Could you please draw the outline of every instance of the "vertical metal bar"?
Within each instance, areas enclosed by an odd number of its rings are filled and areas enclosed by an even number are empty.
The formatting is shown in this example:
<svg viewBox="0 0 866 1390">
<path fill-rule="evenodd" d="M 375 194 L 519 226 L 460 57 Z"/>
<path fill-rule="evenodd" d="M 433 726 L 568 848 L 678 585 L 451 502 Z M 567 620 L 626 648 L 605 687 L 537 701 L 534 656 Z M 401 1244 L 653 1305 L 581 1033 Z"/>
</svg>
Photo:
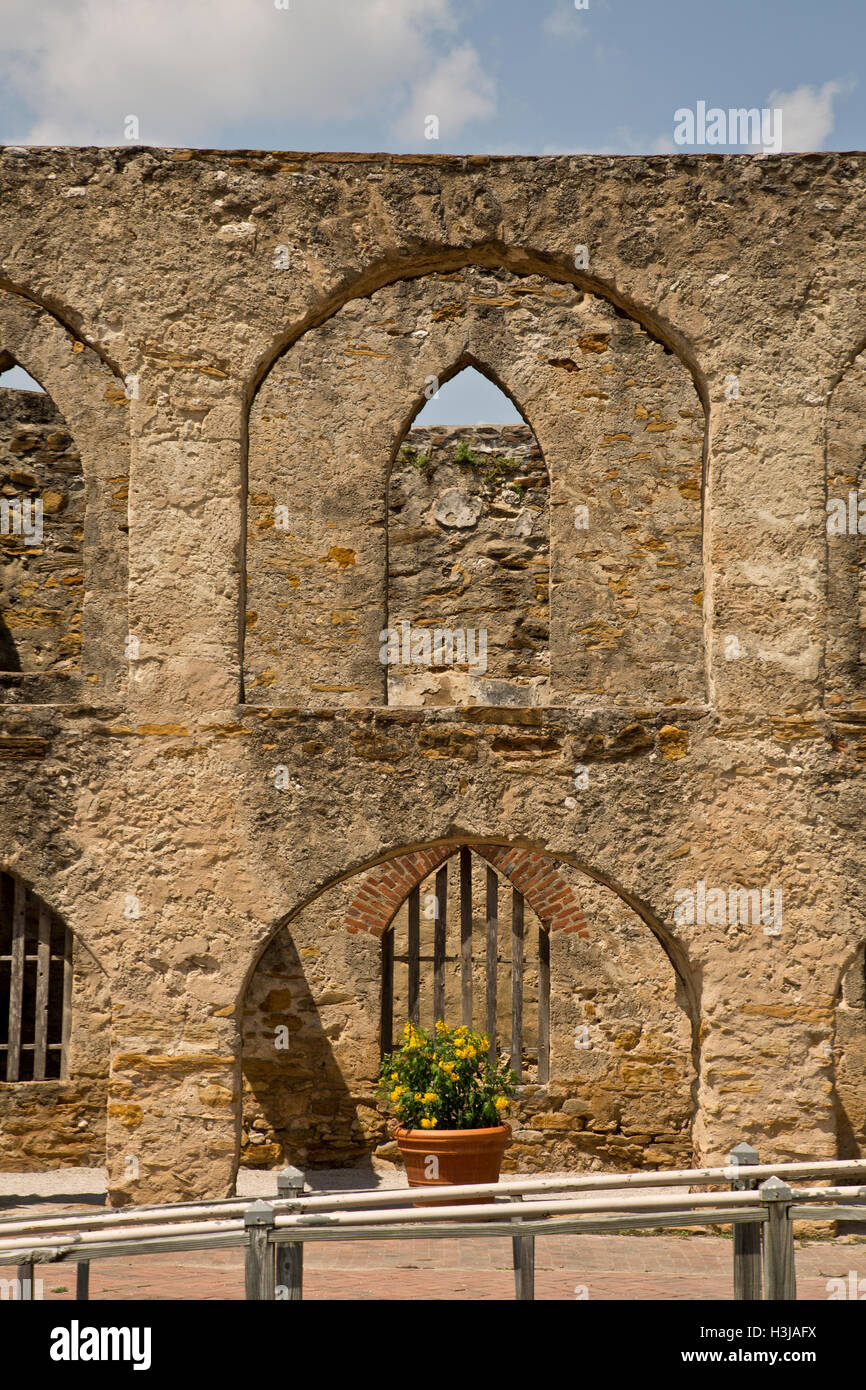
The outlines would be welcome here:
<svg viewBox="0 0 866 1390">
<path fill-rule="evenodd" d="M 17 1266 L 18 1299 L 22 1301 L 33 1301 L 35 1297 L 35 1264 L 31 1262 L 26 1262 Z"/>
<path fill-rule="evenodd" d="M 515 1296 L 517 1301 L 534 1301 L 535 1245 L 535 1237 L 529 1236 L 512 1236 L 513 1265 L 515 1282 Z M 510 1200 L 523 1201 L 522 1194 L 518 1194 Z M 512 1224 L 519 1225 L 521 1218 L 512 1218 Z"/>
<path fill-rule="evenodd" d="M 492 1063 L 496 1060 L 497 1050 L 497 974 L 498 952 L 498 878 L 494 870 L 488 866 L 486 888 L 486 1010 L 485 1029 L 490 1039 L 489 1056 Z"/>
<path fill-rule="evenodd" d="M 792 1194 L 789 1186 L 776 1177 L 772 1177 L 760 1185 L 760 1191 L 766 1200 L 769 1220 L 764 1227 L 764 1271 L 765 1301 L 794 1301 L 796 1297 L 796 1282 L 793 1227 L 788 1214 Z"/>
<path fill-rule="evenodd" d="M 76 1301 L 89 1301 L 89 1287 L 90 1265 L 90 1261 L 82 1261 L 77 1263 L 76 1270 Z"/>
<path fill-rule="evenodd" d="M 408 1016 L 410 1021 L 418 1027 L 420 1023 L 420 887 L 416 886 L 410 893 L 408 901 Z"/>
<path fill-rule="evenodd" d="M 762 1297 L 761 1240 L 763 1222 L 735 1223 L 733 1230 L 733 1295 L 735 1301 L 760 1301 Z M 753 1147 L 745 1143 L 740 1143 L 729 1154 L 730 1163 L 745 1170 L 744 1176 L 733 1181 L 731 1185 L 732 1190 L 753 1190 L 757 1185 L 756 1181 L 745 1176 L 749 1167 L 759 1163 L 758 1153 Z"/>
<path fill-rule="evenodd" d="M 278 1300 L 293 1301 L 301 1301 L 303 1286 L 303 1242 L 281 1242 L 276 1245 L 276 1296 Z M 278 1198 L 285 1200 L 300 1197 L 304 1188 L 304 1173 L 296 1168 L 290 1167 L 277 1175 Z"/>
<path fill-rule="evenodd" d="M 472 940 L 472 873 L 471 852 L 467 846 L 462 846 L 460 852 L 460 910 L 461 932 L 461 985 L 462 1023 L 471 1029 L 473 1020 Z"/>
<path fill-rule="evenodd" d="M 72 1028 L 72 1001 L 74 977 L 74 968 L 73 959 L 74 941 L 73 934 L 68 928 L 64 928 L 63 987 L 62 1020 L 61 1043 L 62 1041 L 60 1074 L 63 1079 L 68 1079 L 70 1060 L 70 1044 Z"/>
<path fill-rule="evenodd" d="M 26 890 L 23 883 L 15 876 L 14 885 L 11 961 L 6 1080 L 12 1082 L 19 1080 L 20 1064 L 24 970 L 26 907 Z"/>
<path fill-rule="evenodd" d="M 445 959 L 447 912 L 447 862 L 436 873 L 436 914 L 434 928 L 434 978 L 433 987 L 434 1023 L 440 1019 L 444 1020 L 445 1010 Z"/>
<path fill-rule="evenodd" d="M 523 1008 L 524 927 L 524 900 L 522 894 L 514 887 L 512 894 L 512 1010 L 511 1033 L 511 1066 L 517 1076 L 518 1081 L 522 1080 Z"/>
<path fill-rule="evenodd" d="M 245 1258 L 245 1296 L 247 1301 L 273 1301 L 275 1297 L 275 1248 L 270 1239 L 274 1224 L 274 1209 L 270 1204 L 257 1200 L 244 1211 L 244 1223 L 247 1233 L 247 1242 Z"/>
<path fill-rule="evenodd" d="M 383 935 L 381 940 L 382 960 L 381 1012 L 380 1017 L 381 1052 L 383 1056 L 392 1051 L 393 1041 L 393 1003 L 394 981 L 394 930 L 392 926 Z"/>
<path fill-rule="evenodd" d="M 46 906 L 40 903 L 38 923 L 38 942 L 35 1020 L 34 1080 L 44 1080 L 46 1072 L 50 968 L 50 949 L 51 915 Z"/>
<path fill-rule="evenodd" d="M 538 941 L 538 995 L 537 1080 L 539 1084 L 547 1083 L 549 1079 L 550 1039 L 550 937 L 549 932 L 539 924 Z"/>
</svg>

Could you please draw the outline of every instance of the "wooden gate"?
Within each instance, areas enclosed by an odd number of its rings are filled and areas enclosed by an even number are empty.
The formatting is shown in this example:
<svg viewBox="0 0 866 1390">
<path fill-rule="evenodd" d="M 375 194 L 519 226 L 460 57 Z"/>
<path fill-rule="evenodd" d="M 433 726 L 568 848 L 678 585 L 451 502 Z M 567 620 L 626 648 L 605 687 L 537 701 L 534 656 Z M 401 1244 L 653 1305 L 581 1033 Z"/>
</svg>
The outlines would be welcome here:
<svg viewBox="0 0 866 1390">
<path fill-rule="evenodd" d="M 491 1060 L 501 1051 L 510 1055 L 510 1064 L 520 1080 L 524 1080 L 525 899 L 517 889 L 502 882 L 494 869 L 487 864 L 483 937 L 484 975 L 484 1006 L 475 1017 L 473 969 L 476 952 L 480 958 L 480 931 L 473 932 L 475 918 L 472 897 L 472 852 L 466 845 L 436 871 L 432 963 L 432 1017 L 454 1026 L 456 1020 L 446 1018 L 446 964 L 447 960 L 449 865 L 458 869 L 460 992 L 460 1023 L 481 1029 L 489 1035 Z M 421 1021 L 422 968 L 421 929 L 421 892 L 423 885 L 419 883 L 407 897 L 408 923 L 406 962 L 408 969 L 408 1019 L 418 1026 Z M 538 923 L 537 1081 L 544 1084 L 549 1078 L 550 990 L 549 933 Z M 498 1037 L 498 980 L 500 960 L 500 889 L 506 896 L 510 888 L 511 1002 L 509 1039 Z M 381 1055 L 393 1050 L 395 939 L 393 924 L 382 938 Z"/>
</svg>

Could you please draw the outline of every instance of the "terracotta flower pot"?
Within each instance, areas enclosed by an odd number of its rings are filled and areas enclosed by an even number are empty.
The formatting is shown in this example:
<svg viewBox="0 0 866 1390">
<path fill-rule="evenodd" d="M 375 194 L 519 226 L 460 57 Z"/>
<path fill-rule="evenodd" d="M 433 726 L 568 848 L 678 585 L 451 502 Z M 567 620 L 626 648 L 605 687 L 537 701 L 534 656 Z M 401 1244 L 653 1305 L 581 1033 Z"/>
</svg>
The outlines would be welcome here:
<svg viewBox="0 0 866 1390">
<path fill-rule="evenodd" d="M 460 1130 L 395 1129 L 395 1138 L 403 1158 L 410 1187 L 493 1183 L 498 1182 L 503 1155 L 511 1140 L 510 1124 L 487 1128 Z M 470 1199 L 454 1204 L 474 1204 L 481 1199 Z"/>
</svg>

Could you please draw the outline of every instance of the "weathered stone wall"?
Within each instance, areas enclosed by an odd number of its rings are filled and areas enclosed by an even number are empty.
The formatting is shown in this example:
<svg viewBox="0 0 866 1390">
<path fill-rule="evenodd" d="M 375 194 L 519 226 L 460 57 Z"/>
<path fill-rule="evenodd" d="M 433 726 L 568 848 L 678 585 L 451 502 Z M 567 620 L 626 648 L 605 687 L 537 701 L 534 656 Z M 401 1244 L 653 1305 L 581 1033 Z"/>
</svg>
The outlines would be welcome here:
<svg viewBox="0 0 866 1390">
<path fill-rule="evenodd" d="M 0 669 L 39 672 L 73 670 L 80 665 L 81 626 L 83 591 L 84 483 L 78 451 L 65 423 L 50 398 L 37 392 L 0 388 L 0 497 L 26 504 L 28 524 L 38 528 L 27 537 L 24 524 L 17 535 L 11 520 L 8 532 L 0 532 Z M 37 499 L 41 504 L 41 520 L 33 508 Z"/>
<path fill-rule="evenodd" d="M 230 1192 L 240 1157 L 244 1107 L 264 1150 L 356 1159 L 382 1143 L 382 1117 L 370 1095 L 378 1058 L 379 939 L 344 924 L 346 884 L 403 855 L 465 843 L 540 852 L 581 880 L 588 933 L 552 934 L 562 1048 L 582 1021 L 594 1047 L 559 1058 L 545 1096 L 523 1096 L 523 1136 L 508 1163 L 626 1164 L 717 1160 L 744 1137 L 766 1158 L 825 1157 L 866 1148 L 856 977 L 847 978 L 865 940 L 860 540 L 827 536 L 828 483 L 861 477 L 866 287 L 866 159 L 862 155 L 505 159 L 150 150 L 4 150 L 0 155 L 0 371 L 16 360 L 47 389 L 80 455 L 85 491 L 80 671 L 6 673 L 0 682 L 0 859 L 60 915 L 106 973 L 111 1000 L 106 1155 L 113 1202 Z M 388 482 L 427 383 L 473 361 L 509 391 L 535 435 L 550 482 L 549 674 L 546 701 L 535 705 L 390 705 L 378 642 L 388 608 Z M 739 888 L 782 893 L 781 924 L 682 910 L 683 895 Z M 295 1076 L 260 1069 L 262 1036 L 285 1007 L 300 1020 Z"/>
</svg>

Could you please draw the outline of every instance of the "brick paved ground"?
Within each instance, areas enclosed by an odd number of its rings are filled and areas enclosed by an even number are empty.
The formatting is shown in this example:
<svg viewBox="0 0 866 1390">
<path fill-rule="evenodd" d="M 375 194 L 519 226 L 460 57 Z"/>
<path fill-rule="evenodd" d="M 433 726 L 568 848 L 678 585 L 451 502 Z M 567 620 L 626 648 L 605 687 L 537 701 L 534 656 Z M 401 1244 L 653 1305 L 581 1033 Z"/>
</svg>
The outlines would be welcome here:
<svg viewBox="0 0 866 1390">
<path fill-rule="evenodd" d="M 569 1301 L 579 1296 L 597 1300 L 694 1300 L 731 1299 L 731 1239 L 705 1234 L 659 1235 L 612 1234 L 539 1238 L 536 1243 L 536 1299 Z M 514 1298 L 510 1243 L 503 1239 L 415 1240 L 310 1245 L 306 1246 L 304 1296 L 311 1300 L 493 1300 Z M 170 1254 L 93 1262 L 91 1266 L 91 1296 L 95 1299 L 243 1299 L 243 1253 L 232 1250 L 192 1254 Z M 866 1279 L 866 1241 L 797 1242 L 798 1298 L 827 1300 L 827 1279 L 858 1271 L 858 1279 Z M 74 1297 L 74 1266 L 42 1266 L 37 1271 L 46 1300 Z"/>
</svg>

